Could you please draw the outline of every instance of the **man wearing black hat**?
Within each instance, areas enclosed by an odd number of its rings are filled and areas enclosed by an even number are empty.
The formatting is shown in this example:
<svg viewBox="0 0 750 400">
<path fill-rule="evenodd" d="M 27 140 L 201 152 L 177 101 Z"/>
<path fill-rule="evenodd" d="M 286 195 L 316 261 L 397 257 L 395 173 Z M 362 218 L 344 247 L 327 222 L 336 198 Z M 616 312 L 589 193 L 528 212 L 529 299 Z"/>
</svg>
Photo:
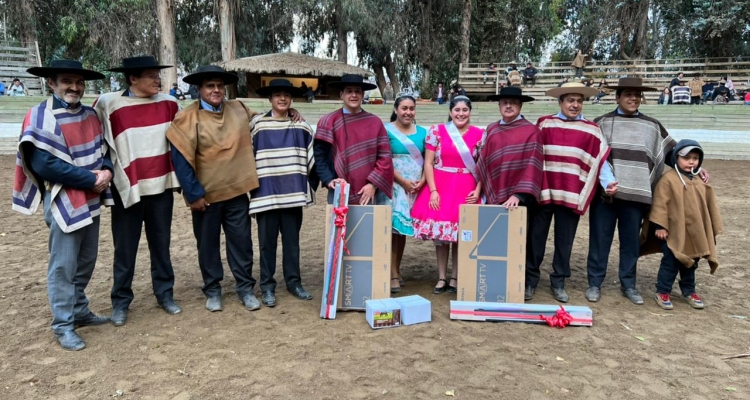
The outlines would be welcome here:
<svg viewBox="0 0 750 400">
<path fill-rule="evenodd" d="M 608 260 L 616 226 L 620 244 L 619 278 L 622 294 L 635 304 L 643 304 L 643 299 L 636 288 L 636 267 L 640 252 L 640 238 L 641 224 L 652 201 L 652 192 L 664 169 L 665 154 L 677 144 L 659 121 L 638 112 L 645 91 L 658 91 L 658 89 L 644 86 L 641 78 L 620 78 L 617 85 L 605 87 L 616 91 L 617 109 L 595 119 L 611 149 L 608 161 L 611 172 L 600 175 L 600 196 L 596 196 L 591 203 L 589 252 L 587 266 L 589 287 L 585 296 L 590 302 L 598 302 L 601 296 L 601 287 L 606 275 Z M 615 184 L 615 192 L 606 192 L 605 187 Z"/>
<path fill-rule="evenodd" d="M 165 136 L 166 131 L 180 107 L 175 98 L 159 92 L 161 80 L 159 71 L 172 66 L 159 65 L 153 56 L 142 56 L 122 59 L 122 65 L 109 71 L 124 73 L 128 88 L 124 91 L 104 94 L 98 98 L 94 105 L 104 125 L 104 137 L 111 150 L 114 168 L 113 189 L 115 204 L 112 210 L 112 233 L 115 250 L 114 261 L 114 276 L 111 297 L 113 309 L 112 322 L 117 327 L 126 323 L 129 306 L 134 298 L 132 284 L 141 232 L 144 225 L 151 259 L 151 275 L 154 294 L 159 305 L 169 314 L 176 314 L 182 311 L 173 298 L 174 274 L 169 249 L 170 245 L 173 204 L 173 192 L 179 185 L 172 166 L 168 143 Z"/>
<path fill-rule="evenodd" d="M 276 284 L 275 275 L 278 234 L 282 237 L 282 258 L 283 274 L 287 289 L 292 295 L 301 300 L 309 300 L 313 297 L 301 286 L 299 234 L 302 224 L 304 207 L 314 204 L 315 190 L 318 186 L 317 175 L 314 171 L 313 143 L 314 131 L 306 122 L 294 122 L 289 113 L 293 99 L 304 96 L 306 89 L 294 87 L 287 79 L 273 79 L 269 85 L 256 90 L 256 94 L 269 99 L 272 109 L 264 115 L 256 116 L 251 122 L 250 126 L 259 182 L 259 187 L 251 192 L 250 213 L 257 219 L 261 269 L 260 284 L 263 305 L 271 306 L 276 304 L 275 292 Z"/>
<path fill-rule="evenodd" d="M 84 340 L 73 330 L 78 326 L 99 325 L 108 322 L 109 318 L 95 315 L 89 308 L 85 290 L 94 270 L 98 251 L 100 211 L 102 205 L 112 205 L 111 193 L 108 188 L 113 168 L 103 141 L 101 124 L 94 110 L 80 103 L 85 87 L 85 81 L 104 79 L 103 74 L 82 68 L 80 61 L 55 60 L 47 67 L 31 67 L 27 72 L 46 79 L 54 95 L 30 110 L 25 117 L 17 155 L 19 162 L 16 170 L 13 194 L 13 209 L 24 214 L 33 214 L 43 202 L 44 217 L 49 229 L 49 261 L 47 278 L 48 294 L 52 312 L 52 329 L 61 347 L 73 351 L 85 348 Z"/>
<path fill-rule="evenodd" d="M 340 81 L 329 83 L 330 87 L 338 89 L 344 104 L 341 109 L 322 116 L 318 122 L 314 144 L 314 153 L 317 173 L 324 185 L 329 189 L 328 202 L 332 203 L 335 184 L 344 181 L 350 184 L 349 204 L 365 205 L 375 200 L 376 189 L 381 191 L 391 199 L 394 176 L 394 171 L 389 140 L 383 122 L 376 116 L 365 111 L 361 107 L 364 91 L 373 89 L 378 86 L 364 81 L 363 77 L 358 75 L 345 74 Z"/>
<path fill-rule="evenodd" d="M 203 291 L 207 298 L 206 307 L 211 312 L 222 310 L 222 291 L 223 269 L 220 250 L 221 230 L 223 226 L 226 240 L 228 262 L 236 283 L 236 290 L 239 300 L 249 310 L 257 310 L 261 306 L 252 292 L 256 282 L 252 275 L 253 257 L 248 193 L 259 186 L 249 127 L 251 118 L 256 114 L 238 100 L 225 100 L 226 86 L 237 82 L 238 77 L 217 66 L 203 66 L 194 73 L 183 78 L 184 82 L 198 86 L 200 98 L 178 114 L 165 135 L 172 146 L 172 157 L 176 173 L 183 189 L 183 194 L 192 212 L 193 228 L 198 247 L 199 263 L 204 282 Z"/>
</svg>

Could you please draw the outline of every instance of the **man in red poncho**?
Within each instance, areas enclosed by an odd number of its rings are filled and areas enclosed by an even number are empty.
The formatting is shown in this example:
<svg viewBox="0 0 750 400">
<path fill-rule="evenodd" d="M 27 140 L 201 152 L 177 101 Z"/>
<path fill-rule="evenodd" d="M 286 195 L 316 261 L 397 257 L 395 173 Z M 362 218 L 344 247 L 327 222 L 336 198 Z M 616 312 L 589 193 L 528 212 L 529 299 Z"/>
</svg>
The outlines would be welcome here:
<svg viewBox="0 0 750 400">
<path fill-rule="evenodd" d="M 333 191 L 337 183 L 344 181 L 350 184 L 349 204 L 364 205 L 374 201 L 376 191 L 380 190 L 390 199 L 392 195 L 394 171 L 389 140 L 383 122 L 376 116 L 361 109 L 364 91 L 373 89 L 378 86 L 364 81 L 361 76 L 345 74 L 340 81 L 329 83 L 330 87 L 340 90 L 344 107 L 321 117 L 318 123 L 313 147 L 317 174 L 321 181 L 329 191 L 328 199 L 329 205 L 333 199 Z"/>
</svg>

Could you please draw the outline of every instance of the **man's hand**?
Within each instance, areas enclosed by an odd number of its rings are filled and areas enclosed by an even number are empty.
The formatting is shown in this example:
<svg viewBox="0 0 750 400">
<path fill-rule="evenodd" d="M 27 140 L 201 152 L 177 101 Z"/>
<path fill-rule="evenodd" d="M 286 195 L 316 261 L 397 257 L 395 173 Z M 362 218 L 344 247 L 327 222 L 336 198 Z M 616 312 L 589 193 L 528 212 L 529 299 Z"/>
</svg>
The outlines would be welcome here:
<svg viewBox="0 0 750 400">
<path fill-rule="evenodd" d="M 512 210 L 517 208 L 520 201 L 519 198 L 514 195 L 512 195 L 500 206 L 504 206 L 507 209 Z"/>
<path fill-rule="evenodd" d="M 108 187 L 112 177 L 111 171 L 107 170 L 96 170 L 92 171 L 96 176 L 96 181 L 92 190 L 97 193 L 102 193 Z"/>
<path fill-rule="evenodd" d="M 708 183 L 710 178 L 709 174 L 705 169 L 701 169 L 701 170 L 699 173 L 700 178 L 701 178 L 704 183 Z"/>
<path fill-rule="evenodd" d="M 191 211 L 198 211 L 203 212 L 207 209 L 206 208 L 210 206 L 211 205 L 204 200 L 206 199 L 202 197 L 197 200 L 191 203 L 190 202 L 190 207 Z"/>
<path fill-rule="evenodd" d="M 655 231 L 655 233 L 656 237 L 662 240 L 667 240 L 668 236 L 668 231 L 665 229 L 659 229 Z"/>
<path fill-rule="evenodd" d="M 336 178 L 329 182 L 328 186 L 327 184 L 328 189 L 335 190 L 336 183 L 337 184 L 342 184 L 346 183 L 345 179 L 341 178 Z"/>
<path fill-rule="evenodd" d="M 618 189 L 618 187 L 619 182 L 615 181 L 608 184 L 606 189 L 605 190 L 605 194 L 610 195 L 608 196 L 613 196 L 617 193 Z"/>
<path fill-rule="evenodd" d="M 367 205 L 370 201 L 374 199 L 375 193 L 375 188 L 371 183 L 367 183 L 369 184 L 364 185 L 362 189 L 357 193 L 361 196 L 360 201 L 360 205 Z"/>
<path fill-rule="evenodd" d="M 289 114 L 293 122 L 302 122 L 306 121 L 304 117 L 295 109 L 294 108 L 290 108 L 289 110 Z"/>
</svg>

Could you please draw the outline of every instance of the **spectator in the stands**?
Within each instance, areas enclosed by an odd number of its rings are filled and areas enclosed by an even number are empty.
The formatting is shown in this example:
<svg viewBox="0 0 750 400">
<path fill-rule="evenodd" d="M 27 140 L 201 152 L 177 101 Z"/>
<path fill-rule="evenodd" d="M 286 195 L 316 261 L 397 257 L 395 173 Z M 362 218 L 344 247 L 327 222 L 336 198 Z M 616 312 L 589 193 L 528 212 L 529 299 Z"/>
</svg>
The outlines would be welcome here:
<svg viewBox="0 0 750 400">
<path fill-rule="evenodd" d="M 557 87 L 561 87 L 566 83 L 568 83 L 569 79 L 568 77 L 563 77 L 561 81 L 557 86 Z"/>
<path fill-rule="evenodd" d="M 671 91 L 669 87 L 665 87 L 665 88 L 659 97 L 658 102 L 659 105 L 667 105 L 672 104 L 672 100 Z"/>
<path fill-rule="evenodd" d="M 744 98 L 744 104 L 746 105 L 750 105 L 750 91 L 747 91 Z"/>
<path fill-rule="evenodd" d="M 735 88 L 732 80 L 728 78 L 726 75 L 721 78 L 726 81 L 726 86 L 730 93 L 730 101 L 732 98 L 735 94 Z"/>
<path fill-rule="evenodd" d="M 0 96 L 1 96 L 5 95 L 6 89 L 6 80 L 5 82 L 4 80 L 0 82 Z"/>
<path fill-rule="evenodd" d="M 15 78 L 12 85 L 8 90 L 8 95 L 11 96 L 28 96 L 28 93 L 25 87 L 21 81 L 17 78 Z"/>
<path fill-rule="evenodd" d="M 721 80 L 718 87 L 714 89 L 712 97 L 712 101 L 716 104 L 727 104 L 731 97 L 731 92 L 726 86 L 726 82 L 723 80 Z"/>
<path fill-rule="evenodd" d="M 524 86 L 528 86 L 530 81 L 530 85 L 534 86 L 536 82 L 536 76 L 538 72 L 539 71 L 535 68 L 534 68 L 531 62 L 527 62 L 525 70 L 524 68 L 523 78 L 523 82 Z"/>
<path fill-rule="evenodd" d="M 684 76 L 682 72 L 679 72 L 677 76 L 671 80 L 669 87 L 671 90 L 672 88 L 673 87 L 679 85 L 681 81 L 682 81 Z"/>
<path fill-rule="evenodd" d="M 705 103 L 712 97 L 715 85 L 714 86 L 714 82 L 709 80 L 704 84 L 702 88 L 703 98 L 703 103 Z"/>
<path fill-rule="evenodd" d="M 486 84 L 487 82 L 487 77 L 489 74 L 492 78 L 492 82 L 494 82 L 496 74 L 496 68 L 494 63 L 490 62 L 488 66 L 487 70 L 482 72 L 483 78 L 483 83 Z"/>
<path fill-rule="evenodd" d="M 593 104 L 598 104 L 600 103 L 600 99 L 610 94 L 610 89 L 605 88 L 608 84 L 605 78 L 602 78 L 598 86 L 599 92 L 595 97 L 593 101 Z"/>
<path fill-rule="evenodd" d="M 686 85 L 687 81 L 683 79 L 681 79 L 678 84 L 671 88 L 672 96 L 672 104 L 690 104 L 691 100 L 691 93 L 690 88 Z"/>
<path fill-rule="evenodd" d="M 505 69 L 506 81 L 511 71 L 516 70 L 518 70 L 517 69 L 515 61 L 511 61 L 509 64 L 509 66 Z"/>
<path fill-rule="evenodd" d="M 573 67 L 575 72 L 575 77 L 580 79 L 584 77 L 585 57 L 588 56 L 581 51 L 583 50 L 578 49 L 570 66 Z"/>
</svg>

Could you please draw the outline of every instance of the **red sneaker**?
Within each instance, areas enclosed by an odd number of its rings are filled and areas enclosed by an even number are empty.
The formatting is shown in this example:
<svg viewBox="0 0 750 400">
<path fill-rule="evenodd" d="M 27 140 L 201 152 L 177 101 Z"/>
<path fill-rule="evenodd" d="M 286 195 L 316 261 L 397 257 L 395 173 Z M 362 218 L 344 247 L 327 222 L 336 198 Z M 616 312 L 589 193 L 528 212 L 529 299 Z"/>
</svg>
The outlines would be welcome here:
<svg viewBox="0 0 750 400">
<path fill-rule="evenodd" d="M 673 309 L 673 305 L 670 298 L 670 294 L 664 293 L 656 293 L 655 299 L 658 305 L 663 309 L 667 310 L 671 310 Z"/>
<path fill-rule="evenodd" d="M 703 309 L 705 306 L 700 296 L 695 293 L 685 297 L 686 302 L 693 308 L 696 309 Z"/>
</svg>

